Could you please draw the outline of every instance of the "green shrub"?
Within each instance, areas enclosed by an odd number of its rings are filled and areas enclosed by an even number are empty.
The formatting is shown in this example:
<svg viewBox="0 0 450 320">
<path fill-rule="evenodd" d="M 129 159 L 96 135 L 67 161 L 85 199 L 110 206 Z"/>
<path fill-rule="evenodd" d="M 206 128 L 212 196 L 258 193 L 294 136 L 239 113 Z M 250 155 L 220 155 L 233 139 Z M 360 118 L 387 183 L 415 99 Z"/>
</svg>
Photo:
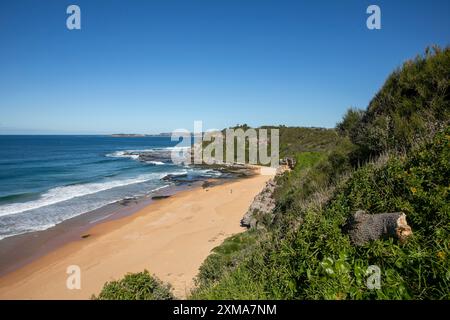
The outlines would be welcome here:
<svg viewBox="0 0 450 320">
<path fill-rule="evenodd" d="M 365 111 L 363 110 L 358 109 L 354 108 L 349 108 L 343 118 L 343 120 L 336 125 L 336 128 L 340 135 L 347 136 L 349 136 L 354 133 L 357 132 L 358 128 L 361 124 L 362 119 L 364 115 Z"/>
<path fill-rule="evenodd" d="M 411 151 L 408 156 L 394 156 L 364 165 L 352 173 L 351 177 L 337 184 L 331 198 L 323 208 L 311 207 L 304 209 L 297 208 L 297 203 L 293 202 L 290 211 L 297 210 L 294 216 L 283 212 L 285 218 L 289 220 L 300 215 L 302 222 L 299 228 L 288 231 L 280 229 L 274 230 L 267 240 L 259 242 L 248 257 L 232 270 L 224 274 L 201 291 L 206 294 L 197 296 L 201 298 L 230 299 L 234 298 L 297 299 L 450 299 L 450 293 L 450 208 L 450 188 L 448 184 L 450 176 L 450 127 L 437 134 L 433 141 Z M 361 247 L 353 247 L 342 228 L 351 213 L 359 209 L 374 213 L 402 211 L 407 214 L 407 219 L 413 230 L 413 236 L 403 245 L 392 239 L 378 240 Z M 377 265 L 381 270 L 381 289 L 371 290 L 366 287 L 366 271 L 369 265 Z"/>
<path fill-rule="evenodd" d="M 175 298 L 171 292 L 171 288 L 169 284 L 165 284 L 160 280 L 154 276 L 150 275 L 148 271 L 144 269 L 144 272 L 127 274 L 122 280 L 107 282 L 98 296 L 93 296 L 92 299 L 105 300 L 171 300 Z"/>
<path fill-rule="evenodd" d="M 440 49 L 434 46 L 433 50 L 427 49 L 425 56 L 418 56 L 413 60 L 405 62 L 402 68 L 392 73 L 386 81 L 382 88 L 373 98 L 365 112 L 360 114 L 354 110 L 350 110 L 338 126 L 341 132 L 345 133 L 358 147 L 352 154 L 353 163 L 362 163 L 387 151 L 401 151 L 406 152 L 421 140 L 430 138 L 434 133 L 448 124 L 450 120 L 450 48 Z"/>
<path fill-rule="evenodd" d="M 337 127 L 337 131 L 327 130 L 282 127 L 280 133 L 281 155 L 296 156 L 297 166 L 277 180 L 275 222 L 262 239 L 257 241 L 245 251 L 245 259 L 235 259 L 229 269 L 229 260 L 216 257 L 209 260 L 211 270 L 220 270 L 210 275 L 203 273 L 203 285 L 195 297 L 207 299 L 411 299 L 450 299 L 450 126 L 450 48 L 427 50 L 426 54 L 406 63 L 391 75 L 365 111 L 350 109 Z M 373 214 L 398 211 L 405 213 L 414 233 L 405 244 L 392 239 L 381 239 L 360 247 L 353 246 L 342 227 L 355 210 L 365 210 Z M 381 288 L 376 290 L 367 289 L 366 270 L 371 264 L 381 268 Z M 240 248 L 236 247 L 233 256 L 240 256 Z"/>
<path fill-rule="evenodd" d="M 235 235 L 228 238 L 219 246 L 213 249 L 212 252 L 202 264 L 195 280 L 196 288 L 193 293 L 193 296 L 198 296 L 202 295 L 202 291 L 215 283 L 221 279 L 223 275 L 232 271 L 244 260 L 255 245 L 260 234 L 260 232 L 256 230 L 251 230 L 251 231 Z"/>
</svg>

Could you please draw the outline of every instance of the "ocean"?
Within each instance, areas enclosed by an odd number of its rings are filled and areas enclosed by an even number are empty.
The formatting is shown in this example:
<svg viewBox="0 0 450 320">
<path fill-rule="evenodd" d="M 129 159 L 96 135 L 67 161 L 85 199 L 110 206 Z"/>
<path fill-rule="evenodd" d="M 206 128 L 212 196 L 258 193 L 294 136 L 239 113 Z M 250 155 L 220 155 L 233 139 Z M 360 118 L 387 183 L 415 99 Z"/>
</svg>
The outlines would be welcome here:
<svg viewBox="0 0 450 320">
<path fill-rule="evenodd" d="M 180 176 L 186 181 L 221 176 L 220 172 L 173 164 L 170 159 L 170 154 L 178 142 L 171 141 L 170 137 L 158 137 L 66 136 L 0 136 L 0 239 L 20 234 L 47 229 L 65 220 L 100 208 L 108 204 L 124 199 L 148 195 L 156 191 L 174 184 L 172 177 Z"/>
</svg>

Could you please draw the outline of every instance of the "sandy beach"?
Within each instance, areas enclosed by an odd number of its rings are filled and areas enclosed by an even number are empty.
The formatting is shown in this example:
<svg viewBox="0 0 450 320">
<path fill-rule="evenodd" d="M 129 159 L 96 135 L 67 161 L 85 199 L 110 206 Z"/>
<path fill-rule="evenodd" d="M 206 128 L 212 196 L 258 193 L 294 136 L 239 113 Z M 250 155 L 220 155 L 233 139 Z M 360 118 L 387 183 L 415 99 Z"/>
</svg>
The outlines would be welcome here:
<svg viewBox="0 0 450 320">
<path fill-rule="evenodd" d="M 157 201 L 147 206 L 130 216 L 96 225 L 88 231 L 89 237 L 71 242 L 30 263 L 23 267 L 0 278 L 0 299 L 89 299 L 92 294 L 98 294 L 105 282 L 119 279 L 127 273 L 148 270 L 164 281 L 171 283 L 178 298 L 185 298 L 193 285 L 193 280 L 201 264 L 213 248 L 219 245 L 225 238 L 245 230 L 240 225 L 240 220 L 255 197 L 273 175 L 265 174 L 234 181 L 209 188 L 198 188 L 180 192 L 168 198 Z M 67 267 L 75 264 L 81 268 L 81 289 L 68 290 L 66 286 Z"/>
</svg>

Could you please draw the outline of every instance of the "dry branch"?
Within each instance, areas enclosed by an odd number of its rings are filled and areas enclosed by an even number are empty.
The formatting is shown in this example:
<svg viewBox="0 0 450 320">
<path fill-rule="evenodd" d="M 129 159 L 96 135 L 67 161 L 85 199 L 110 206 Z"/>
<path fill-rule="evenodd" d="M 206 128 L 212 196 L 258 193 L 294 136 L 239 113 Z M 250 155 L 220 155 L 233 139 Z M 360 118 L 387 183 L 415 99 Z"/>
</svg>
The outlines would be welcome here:
<svg viewBox="0 0 450 320">
<path fill-rule="evenodd" d="M 388 213 L 370 214 L 360 210 L 351 216 L 344 227 L 344 229 L 348 234 L 352 243 L 359 246 L 378 239 L 396 238 L 401 242 L 405 241 L 407 237 L 411 235 L 412 231 L 406 220 L 406 215 L 401 212 Z"/>
</svg>

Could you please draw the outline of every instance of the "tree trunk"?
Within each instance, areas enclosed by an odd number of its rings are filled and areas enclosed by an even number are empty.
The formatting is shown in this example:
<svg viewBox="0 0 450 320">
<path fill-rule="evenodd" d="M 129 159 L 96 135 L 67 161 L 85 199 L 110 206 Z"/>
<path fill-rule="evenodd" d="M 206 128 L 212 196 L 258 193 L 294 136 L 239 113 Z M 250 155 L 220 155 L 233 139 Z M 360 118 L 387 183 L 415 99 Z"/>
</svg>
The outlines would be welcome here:
<svg viewBox="0 0 450 320">
<path fill-rule="evenodd" d="M 404 242 L 408 236 L 412 235 L 412 231 L 406 220 L 406 215 L 401 212 L 388 213 L 372 214 L 368 214 L 364 211 L 360 210 L 351 216 L 344 227 L 344 229 L 348 234 L 352 243 L 353 244 L 359 246 L 363 245 L 371 241 L 379 239 L 386 239 L 392 237 L 397 239 L 401 242 Z"/>
</svg>

